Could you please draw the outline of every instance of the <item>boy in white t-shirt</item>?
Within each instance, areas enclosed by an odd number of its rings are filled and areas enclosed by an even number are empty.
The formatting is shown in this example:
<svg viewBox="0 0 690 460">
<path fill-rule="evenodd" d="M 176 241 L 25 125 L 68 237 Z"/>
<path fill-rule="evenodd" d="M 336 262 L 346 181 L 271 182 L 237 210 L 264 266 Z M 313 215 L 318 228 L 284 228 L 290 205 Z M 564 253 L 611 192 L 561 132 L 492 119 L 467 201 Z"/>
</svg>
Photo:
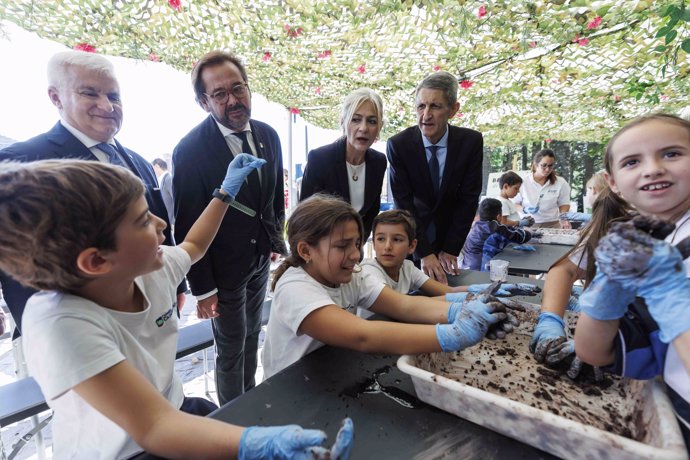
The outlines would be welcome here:
<svg viewBox="0 0 690 460">
<path fill-rule="evenodd" d="M 330 453 L 320 446 L 326 435 L 318 430 L 304 430 L 296 426 L 243 428 L 200 416 L 206 414 L 216 406 L 200 398 L 184 398 L 181 381 L 174 371 L 177 336 L 176 289 L 191 265 L 202 257 L 211 243 L 227 209 L 249 173 L 266 162 L 242 153 L 230 163 L 224 181 L 184 241 L 175 247 L 162 246 L 165 223 L 149 211 L 142 182 L 127 169 L 96 161 L 62 160 L 0 164 L 0 268 L 25 285 L 43 290 L 29 299 L 23 319 L 23 345 L 29 371 L 37 381 L 53 411 L 54 458 L 126 459 L 144 450 L 166 458 L 288 458 L 313 452 L 317 455 L 339 455 L 351 445 L 352 425 L 347 420 L 344 439 Z"/>
<path fill-rule="evenodd" d="M 502 210 L 499 223 L 508 226 L 531 226 L 534 222 L 534 218 L 528 215 L 521 219 L 515 205 L 512 200 L 518 194 L 523 181 L 522 177 L 513 171 L 508 171 L 499 178 L 500 194 L 498 198 L 502 205 Z"/>
<path fill-rule="evenodd" d="M 415 238 L 416 231 L 414 219 L 408 211 L 402 210 L 391 210 L 380 213 L 374 220 L 372 232 L 374 249 L 376 254 L 375 258 L 364 259 L 361 264 L 363 273 L 375 278 L 399 293 L 406 294 L 412 291 L 418 291 L 428 296 L 442 296 L 450 292 L 467 292 L 467 286 L 450 287 L 432 279 L 406 258 L 415 251 L 417 242 Z"/>
</svg>

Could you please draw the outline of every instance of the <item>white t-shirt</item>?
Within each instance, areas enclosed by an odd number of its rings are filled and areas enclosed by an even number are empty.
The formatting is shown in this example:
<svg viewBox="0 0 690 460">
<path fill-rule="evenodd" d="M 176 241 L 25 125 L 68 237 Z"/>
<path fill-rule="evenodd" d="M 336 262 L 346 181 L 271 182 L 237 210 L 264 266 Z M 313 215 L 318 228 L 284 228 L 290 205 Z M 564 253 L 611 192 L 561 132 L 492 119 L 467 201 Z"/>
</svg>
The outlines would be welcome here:
<svg viewBox="0 0 690 460">
<path fill-rule="evenodd" d="M 532 174 L 528 174 L 524 179 L 518 195 L 513 199 L 515 204 L 522 204 L 523 208 L 530 207 L 539 206 L 539 211 L 531 215 L 534 217 L 536 223 L 554 222 L 559 220 L 559 206 L 570 204 L 570 186 L 562 177 L 558 176 L 556 181 L 553 185 L 547 180 L 543 186 L 535 181 Z"/>
<path fill-rule="evenodd" d="M 502 206 L 502 210 L 501 215 L 508 218 L 509 220 L 516 221 L 520 221 L 520 216 L 513 201 L 510 199 L 499 196 L 496 198 L 501 202 Z"/>
<path fill-rule="evenodd" d="M 676 349 L 674 344 L 670 344 L 666 355 L 666 359 L 664 365 L 664 382 L 684 399 L 690 403 L 690 378 Z M 690 236 L 690 211 L 688 211 L 677 221 L 675 230 L 665 238 L 665 241 L 673 245 L 677 245 L 681 241 Z M 684 262 L 686 274 L 690 276 L 690 258 L 686 258 Z"/>
<path fill-rule="evenodd" d="M 37 293 L 28 300 L 23 319 L 23 346 L 29 371 L 41 388 L 48 404 L 54 411 L 53 430 L 54 458 L 115 459 L 128 458 L 142 450 L 126 432 L 83 400 L 72 388 L 124 360 L 136 368 L 174 407 L 179 408 L 184 398 L 181 380 L 174 371 L 178 329 L 176 289 L 191 265 L 189 255 L 178 247 L 162 246 L 164 267 L 156 271 L 136 278 L 135 282 L 144 296 L 144 311 L 129 313 L 110 310 L 80 296 L 51 291 Z"/>
<path fill-rule="evenodd" d="M 379 281 L 366 275 L 362 272 L 353 274 L 352 280 L 335 288 L 324 286 L 310 276 L 300 267 L 291 267 L 286 270 L 277 283 L 271 307 L 271 313 L 268 323 L 262 358 L 266 378 L 270 377 L 311 352 L 321 347 L 323 343 L 298 332 L 301 323 L 311 312 L 328 305 L 336 305 L 354 314 L 358 307 L 368 309 L 377 299 L 384 287 Z"/>
<path fill-rule="evenodd" d="M 419 289 L 429 278 L 423 271 L 414 266 L 413 262 L 409 260 L 404 260 L 403 264 L 399 271 L 399 278 L 397 282 L 392 279 L 386 272 L 384 268 L 373 258 L 364 259 L 360 264 L 364 274 L 368 275 L 388 286 L 392 289 L 402 294 L 407 294 L 412 291 Z"/>
</svg>

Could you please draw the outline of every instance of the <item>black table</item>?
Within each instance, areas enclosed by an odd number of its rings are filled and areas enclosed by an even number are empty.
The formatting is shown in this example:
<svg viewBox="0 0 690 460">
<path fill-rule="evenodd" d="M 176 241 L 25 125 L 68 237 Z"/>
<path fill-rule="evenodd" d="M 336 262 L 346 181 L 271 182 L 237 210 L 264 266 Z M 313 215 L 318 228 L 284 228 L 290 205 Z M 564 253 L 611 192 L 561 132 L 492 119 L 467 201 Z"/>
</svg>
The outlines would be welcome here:
<svg viewBox="0 0 690 460">
<path fill-rule="evenodd" d="M 535 247 L 536 252 L 515 250 L 510 245 L 491 259 L 507 260 L 509 263 L 508 273 L 512 275 L 527 275 L 547 273 L 552 264 L 568 252 L 573 246 L 566 245 L 550 244 L 528 243 Z"/>
<path fill-rule="evenodd" d="M 370 355 L 349 350 L 326 346 L 307 356 L 210 415 L 214 418 L 238 425 L 281 425 L 295 423 L 307 428 L 324 429 L 332 442 L 343 417 L 348 416 L 354 420 L 355 440 L 352 459 L 427 459 L 431 458 L 458 459 L 497 459 L 501 460 L 519 458 L 540 459 L 555 458 L 548 454 L 428 405 L 416 399 L 411 378 L 396 368 L 397 356 Z M 383 391 L 367 394 L 364 389 L 373 387 L 375 378 Z M 152 455 L 142 454 L 137 459 L 154 459 Z"/>
</svg>

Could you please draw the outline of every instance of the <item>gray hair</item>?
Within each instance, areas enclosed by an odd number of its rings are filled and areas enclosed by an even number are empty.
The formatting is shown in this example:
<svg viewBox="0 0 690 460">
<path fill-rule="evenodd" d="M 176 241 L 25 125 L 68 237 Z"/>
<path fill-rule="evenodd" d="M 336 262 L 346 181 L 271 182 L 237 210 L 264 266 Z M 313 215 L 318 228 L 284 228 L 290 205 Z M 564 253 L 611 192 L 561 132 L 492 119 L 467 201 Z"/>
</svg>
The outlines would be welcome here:
<svg viewBox="0 0 690 460">
<path fill-rule="evenodd" d="M 442 90 L 444 93 L 447 103 L 452 106 L 457 102 L 458 85 L 458 81 L 456 77 L 450 73 L 445 71 L 439 71 L 427 76 L 416 88 L 415 97 L 422 88 Z"/>
<path fill-rule="evenodd" d="M 379 95 L 371 89 L 367 88 L 360 88 L 353 91 L 345 97 L 341 112 L 340 124 L 343 131 L 345 134 L 347 125 L 352 119 L 357 109 L 365 102 L 371 102 L 374 107 L 379 123 L 377 136 L 379 134 L 383 125 L 383 102 Z"/>
<path fill-rule="evenodd" d="M 104 57 L 98 54 L 82 51 L 70 50 L 55 54 L 49 61 L 47 67 L 48 85 L 60 89 L 67 77 L 67 73 L 70 67 L 79 67 L 92 70 L 115 79 L 114 67 L 110 61 Z"/>
</svg>

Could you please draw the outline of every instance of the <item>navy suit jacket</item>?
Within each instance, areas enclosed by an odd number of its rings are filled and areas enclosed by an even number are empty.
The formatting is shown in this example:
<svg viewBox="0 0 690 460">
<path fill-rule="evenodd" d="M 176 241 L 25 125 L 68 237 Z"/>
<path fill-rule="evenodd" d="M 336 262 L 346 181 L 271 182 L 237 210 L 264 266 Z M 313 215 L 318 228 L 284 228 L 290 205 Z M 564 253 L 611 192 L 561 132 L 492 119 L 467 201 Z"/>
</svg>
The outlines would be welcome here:
<svg viewBox="0 0 690 460">
<path fill-rule="evenodd" d="M 256 211 L 256 216 L 252 217 L 232 207 L 228 209 L 218 232 L 205 256 L 192 267 L 187 275 L 194 295 L 204 294 L 217 288 L 230 289 L 235 287 L 255 271 L 258 256 L 269 256 L 271 251 L 283 254 L 287 252 L 283 235 L 285 212 L 284 200 L 282 151 L 279 138 L 275 130 L 265 123 L 250 119 L 251 130 L 258 156 L 268 161 L 261 169 L 261 187 L 260 196 L 255 195 L 246 180 L 236 197 L 236 201 Z M 176 146 L 173 153 L 173 193 L 175 208 L 175 237 L 181 241 L 211 200 L 213 191 L 221 185 L 233 156 L 213 117 L 209 115 L 205 120 L 190 131 Z"/>
<path fill-rule="evenodd" d="M 448 148 L 441 185 L 438 196 L 434 195 L 432 182 L 421 132 L 417 126 L 407 128 L 389 139 L 387 145 L 387 154 L 390 166 L 389 172 L 391 189 L 394 197 L 396 208 L 408 210 L 414 215 L 417 226 L 417 248 L 414 256 L 419 259 L 433 253 L 437 254 L 441 251 L 457 256 L 462 248 L 476 213 L 482 186 L 483 138 L 478 131 L 449 125 Z M 427 236 L 427 228 L 433 222 L 436 230 L 435 239 L 432 244 Z"/>
<path fill-rule="evenodd" d="M 11 161 L 30 162 L 51 159 L 74 159 L 98 161 L 97 157 L 58 121 L 51 130 L 26 141 L 13 144 L 0 151 L 0 161 Z M 140 155 L 124 147 L 115 140 L 120 154 L 131 171 L 142 180 L 145 186 L 145 196 L 151 212 L 165 221 L 168 225 L 164 232 L 165 236 L 165 244 L 173 245 L 174 241 L 171 236 L 167 213 L 152 166 Z M 21 318 L 28 298 L 36 291 L 22 286 L 4 273 L 0 273 L 0 282 L 10 310 L 19 330 L 15 332 L 15 337 L 20 335 Z M 183 282 L 177 292 L 184 292 L 186 288 Z"/>
<path fill-rule="evenodd" d="M 307 165 L 302 179 L 300 201 L 302 201 L 316 193 L 323 192 L 339 196 L 350 203 L 348 172 L 346 164 L 346 139 L 342 138 L 331 144 L 309 151 Z M 365 154 L 366 169 L 363 207 L 359 212 L 363 220 L 364 230 L 363 240 L 367 240 L 372 229 L 373 221 L 380 209 L 381 191 L 387 165 L 385 154 L 369 148 Z"/>
</svg>

